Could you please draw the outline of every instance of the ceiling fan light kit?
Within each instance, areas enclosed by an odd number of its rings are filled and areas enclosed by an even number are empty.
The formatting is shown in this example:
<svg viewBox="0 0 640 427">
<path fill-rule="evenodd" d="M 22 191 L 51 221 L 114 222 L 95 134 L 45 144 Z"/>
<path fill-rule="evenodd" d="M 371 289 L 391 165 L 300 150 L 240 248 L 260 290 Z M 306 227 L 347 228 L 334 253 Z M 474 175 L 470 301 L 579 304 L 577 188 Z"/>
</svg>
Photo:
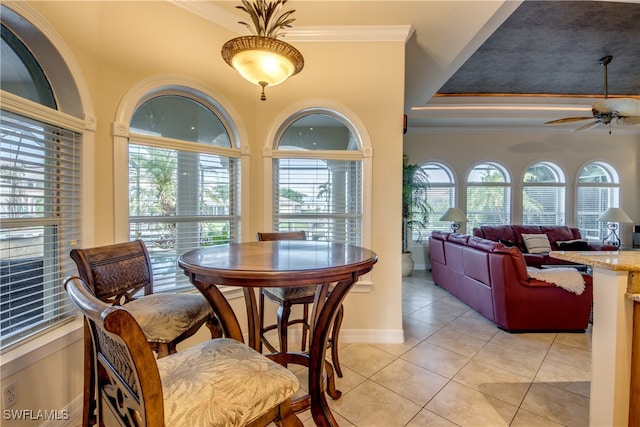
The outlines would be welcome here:
<svg viewBox="0 0 640 427">
<path fill-rule="evenodd" d="M 613 123 L 624 126 L 640 125 L 640 100 L 632 98 L 608 98 L 608 81 L 607 66 L 612 61 L 613 57 L 609 55 L 601 58 L 599 62 L 604 68 L 604 82 L 605 92 L 604 99 L 596 101 L 592 104 L 592 117 L 572 117 L 554 120 L 544 123 L 547 124 L 558 124 L 585 120 L 596 119 L 574 130 L 575 131 L 584 131 L 596 128 L 604 124 L 609 126 Z M 610 127 L 608 132 L 611 133 Z"/>
</svg>

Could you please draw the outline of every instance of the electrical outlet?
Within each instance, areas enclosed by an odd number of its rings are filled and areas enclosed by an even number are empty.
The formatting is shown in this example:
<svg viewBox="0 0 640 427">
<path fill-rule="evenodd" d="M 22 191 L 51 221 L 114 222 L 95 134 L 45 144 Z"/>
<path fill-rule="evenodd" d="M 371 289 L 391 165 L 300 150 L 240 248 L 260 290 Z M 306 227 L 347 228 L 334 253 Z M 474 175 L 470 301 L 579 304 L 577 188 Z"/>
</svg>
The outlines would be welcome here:
<svg viewBox="0 0 640 427">
<path fill-rule="evenodd" d="M 2 387 L 3 404 L 3 408 L 6 409 L 16 404 L 18 400 L 16 381 L 15 380 L 10 383 Z"/>
</svg>

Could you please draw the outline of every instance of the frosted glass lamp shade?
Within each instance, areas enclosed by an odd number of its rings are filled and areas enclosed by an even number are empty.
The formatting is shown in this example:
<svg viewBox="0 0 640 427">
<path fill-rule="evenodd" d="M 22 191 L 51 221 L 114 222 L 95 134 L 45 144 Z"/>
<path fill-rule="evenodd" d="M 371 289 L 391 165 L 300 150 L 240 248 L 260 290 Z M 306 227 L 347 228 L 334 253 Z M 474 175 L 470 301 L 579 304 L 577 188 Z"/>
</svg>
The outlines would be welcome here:
<svg viewBox="0 0 640 427">
<path fill-rule="evenodd" d="M 265 100 L 264 87 L 278 85 L 290 77 L 300 72 L 304 66 L 304 60 L 302 54 L 292 46 L 282 41 L 272 37 L 256 36 L 245 36 L 232 39 L 223 45 L 221 53 L 226 63 L 235 69 L 247 80 L 262 87 L 263 91 L 261 99 Z"/>
</svg>

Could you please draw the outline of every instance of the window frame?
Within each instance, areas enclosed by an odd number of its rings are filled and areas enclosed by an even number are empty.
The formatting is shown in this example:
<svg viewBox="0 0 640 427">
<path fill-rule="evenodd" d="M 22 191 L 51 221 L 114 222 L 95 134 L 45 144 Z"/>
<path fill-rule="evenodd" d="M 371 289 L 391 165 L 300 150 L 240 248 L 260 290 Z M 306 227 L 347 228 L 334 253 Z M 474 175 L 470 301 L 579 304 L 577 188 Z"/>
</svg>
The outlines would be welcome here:
<svg viewBox="0 0 640 427">
<path fill-rule="evenodd" d="M 238 143 L 234 139 L 233 124 L 227 121 L 228 115 L 223 111 L 218 103 L 214 102 L 206 95 L 192 89 L 186 90 L 179 87 L 172 87 L 146 94 L 137 103 L 133 115 L 141 105 L 150 100 L 165 96 L 178 96 L 189 99 L 199 104 L 207 109 L 220 120 L 229 138 L 230 146 L 226 147 L 159 136 L 155 136 L 129 129 L 127 147 L 127 169 L 129 164 L 129 146 L 133 145 L 170 150 L 179 156 L 189 153 L 207 156 L 217 156 L 229 159 L 239 167 L 242 172 L 242 151 L 233 147 Z M 169 217 L 159 216 L 131 217 L 129 211 L 129 173 L 127 173 L 127 230 L 130 234 L 132 221 L 143 224 L 150 222 L 170 222 L 178 224 L 177 229 L 193 229 L 193 224 L 202 224 L 213 221 L 217 222 L 223 219 L 231 222 L 231 241 L 239 241 L 241 236 L 236 230 L 241 229 L 241 211 L 242 179 L 240 175 L 232 170 L 230 177 L 237 192 L 232 198 L 233 206 L 229 215 L 174 215 Z M 179 272 L 176 263 L 178 254 L 171 251 L 164 255 L 162 250 L 155 251 L 148 241 L 147 245 L 152 260 L 158 268 L 154 268 L 154 286 L 157 292 L 194 291 L 184 276 Z M 181 252 L 203 246 L 187 244 L 186 248 L 177 249 Z M 180 203 L 182 193 L 177 193 L 176 203 Z M 129 234 L 126 240 L 130 240 L 136 237 Z M 172 261 L 166 261 L 167 257 L 176 259 Z M 176 248 L 181 242 L 175 242 Z"/>
<path fill-rule="evenodd" d="M 41 18 L 30 6 L 23 3 L 0 4 L 2 23 L 27 46 L 54 90 L 57 110 L 6 91 L 0 90 L 0 96 L 3 101 L 2 110 L 46 123 L 78 134 L 80 142 L 79 168 L 81 176 L 78 178 L 80 187 L 79 198 L 81 216 L 76 225 L 80 237 L 67 242 L 62 250 L 66 258 L 71 245 L 89 244 L 93 242 L 94 203 L 93 176 L 82 171 L 93 170 L 93 154 L 95 139 L 95 119 L 91 105 L 89 91 L 83 78 L 79 73 L 80 69 L 68 50 L 63 40 L 49 27 L 43 24 Z M 68 341 L 82 338 L 78 333 L 80 324 L 74 310 L 69 317 L 46 327 L 9 345 L 1 351 L 3 358 L 2 367 L 13 371 L 22 369 L 30 364 L 28 360 L 21 358 L 25 348 L 37 349 L 38 357 L 43 357 L 53 352 L 61 339 Z M 70 261 L 67 267 L 61 269 L 61 276 L 75 273 L 75 266 Z M 62 289 L 62 279 L 58 285 Z"/>
</svg>

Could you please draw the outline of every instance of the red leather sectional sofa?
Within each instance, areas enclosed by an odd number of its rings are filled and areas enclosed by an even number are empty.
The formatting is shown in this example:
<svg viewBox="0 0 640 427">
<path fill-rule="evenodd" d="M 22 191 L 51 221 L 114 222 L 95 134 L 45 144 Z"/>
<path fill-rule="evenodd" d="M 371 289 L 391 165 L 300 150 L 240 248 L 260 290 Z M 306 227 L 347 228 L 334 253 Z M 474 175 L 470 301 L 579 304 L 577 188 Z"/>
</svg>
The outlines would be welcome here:
<svg viewBox="0 0 640 427">
<path fill-rule="evenodd" d="M 432 274 L 434 282 L 473 308 L 502 329 L 512 332 L 533 331 L 584 331 L 588 326 L 593 296 L 592 289 L 592 278 L 588 275 L 583 275 L 585 282 L 585 290 L 580 296 L 547 282 L 529 278 L 527 274 L 527 267 L 522 253 L 518 248 L 477 237 L 454 233 L 434 231 L 429 239 Z"/>
<path fill-rule="evenodd" d="M 552 250 L 559 250 L 557 242 L 576 240 L 582 238 L 580 232 L 577 228 L 573 228 L 566 226 L 548 226 L 526 225 L 500 225 L 496 226 L 483 226 L 473 229 L 473 235 L 482 238 L 515 246 L 522 252 L 527 265 L 539 268 L 543 265 L 571 265 L 571 262 L 549 257 L 548 254 L 532 254 L 527 252 L 527 248 L 522 238 L 522 234 L 546 234 L 548 238 Z M 587 243 L 586 250 L 610 251 L 618 250 L 615 246 L 605 244 Z"/>
</svg>

